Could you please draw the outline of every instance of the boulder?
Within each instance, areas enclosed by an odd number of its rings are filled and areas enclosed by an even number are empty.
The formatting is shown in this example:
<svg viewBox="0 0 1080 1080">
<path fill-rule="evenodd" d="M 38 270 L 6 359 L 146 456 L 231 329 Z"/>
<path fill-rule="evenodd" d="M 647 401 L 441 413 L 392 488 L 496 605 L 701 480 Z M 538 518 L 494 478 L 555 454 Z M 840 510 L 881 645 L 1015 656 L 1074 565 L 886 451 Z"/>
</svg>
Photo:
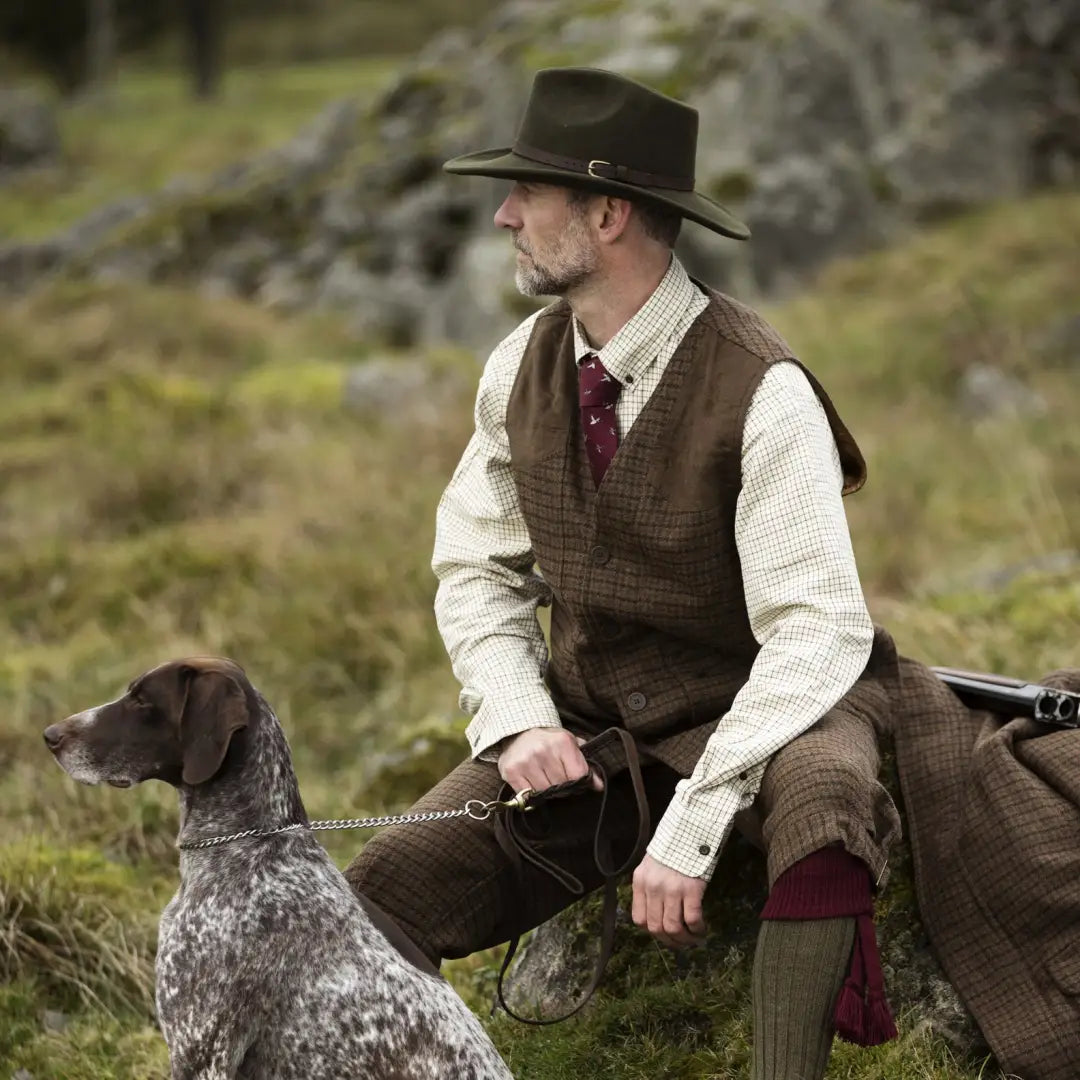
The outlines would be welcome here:
<svg viewBox="0 0 1080 1080">
<path fill-rule="evenodd" d="M 485 352 L 534 306 L 513 288 L 509 242 L 490 223 L 506 183 L 443 175 L 440 164 L 457 153 L 511 143 L 536 69 L 561 64 L 596 64 L 636 77 L 695 105 L 701 114 L 696 186 L 749 222 L 754 237 L 741 245 L 689 223 L 679 241 L 678 252 L 694 274 L 751 302 L 795 291 L 829 259 L 880 246 L 927 220 L 1044 185 L 1074 182 L 1080 168 L 1080 7 L 1064 0 L 712 0 L 595 0 L 510 0 L 474 29 L 441 33 L 406 66 L 363 115 L 351 100 L 332 103 L 282 147 L 222 170 L 205 182 L 179 178 L 157 194 L 110 205 L 55 239 L 0 248 L 0 288 L 22 290 L 49 272 L 93 273 L 92 261 L 103 261 L 103 274 L 199 283 L 211 292 L 230 291 L 288 311 L 309 305 L 344 308 L 361 339 L 398 345 L 453 340 Z M 248 256 L 259 243 L 269 250 L 255 265 Z"/>
<path fill-rule="evenodd" d="M 351 412 L 361 417 L 399 426 L 436 425 L 440 420 L 448 398 L 463 392 L 460 377 L 448 370 L 437 370 L 426 362 L 387 355 L 373 357 L 351 368 L 346 376 L 343 388 L 343 402 Z M 460 732 L 447 730 L 446 738 L 459 740 L 457 753 L 461 753 Z M 420 733 L 427 739 L 435 729 L 429 726 Z"/>
<path fill-rule="evenodd" d="M 44 99 L 29 90 L 0 88 L 0 175 L 31 166 L 53 163 L 59 159 L 61 151 L 60 135 L 54 110 Z"/>
<path fill-rule="evenodd" d="M 1048 412 L 1048 405 L 1044 397 L 1014 375 L 986 363 L 973 363 L 965 369 L 960 381 L 958 403 L 962 412 L 973 419 L 982 420 L 1000 417 L 1041 416 Z"/>
<path fill-rule="evenodd" d="M 359 788 L 368 804 L 387 808 L 388 813 L 400 812 L 412 804 L 442 779 L 467 756 L 461 723 L 433 715 L 408 726 L 390 746 L 366 756 L 364 772 Z"/>
</svg>

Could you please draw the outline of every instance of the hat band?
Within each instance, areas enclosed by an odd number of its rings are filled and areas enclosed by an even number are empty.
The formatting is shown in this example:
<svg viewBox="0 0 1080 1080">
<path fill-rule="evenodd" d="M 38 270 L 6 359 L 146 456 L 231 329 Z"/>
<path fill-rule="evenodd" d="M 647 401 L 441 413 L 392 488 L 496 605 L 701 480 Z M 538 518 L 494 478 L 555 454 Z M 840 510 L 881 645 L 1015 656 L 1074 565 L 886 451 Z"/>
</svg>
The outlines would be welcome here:
<svg viewBox="0 0 1080 1080">
<path fill-rule="evenodd" d="M 676 177 L 648 172 L 598 159 L 587 161 L 555 154 L 529 146 L 519 140 L 513 145 L 512 152 L 523 158 L 591 177 L 617 181 L 636 186 L 694 191 L 694 178 Z"/>
</svg>

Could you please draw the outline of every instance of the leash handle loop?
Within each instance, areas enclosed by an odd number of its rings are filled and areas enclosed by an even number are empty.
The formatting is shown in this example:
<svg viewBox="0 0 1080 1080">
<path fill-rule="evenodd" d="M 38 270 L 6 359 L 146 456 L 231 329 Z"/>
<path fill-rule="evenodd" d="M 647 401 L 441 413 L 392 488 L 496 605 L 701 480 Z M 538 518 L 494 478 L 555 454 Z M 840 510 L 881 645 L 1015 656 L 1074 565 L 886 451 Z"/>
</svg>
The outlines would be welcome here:
<svg viewBox="0 0 1080 1080">
<path fill-rule="evenodd" d="M 607 771 L 600 762 L 589 762 L 603 780 L 603 793 L 594 834 L 593 852 L 596 865 L 604 879 L 604 893 L 600 951 L 593 975 L 577 1004 L 565 1014 L 551 1018 L 529 1018 L 516 1013 L 507 1003 L 504 993 L 504 979 L 520 942 L 520 934 L 511 939 L 497 978 L 496 1001 L 492 1006 L 492 1014 L 498 1004 L 514 1020 L 534 1026 L 546 1026 L 561 1022 L 580 1011 L 598 988 L 614 949 L 617 909 L 617 879 L 644 855 L 650 834 L 650 813 L 637 748 L 630 733 L 624 729 L 611 727 L 596 738 L 614 735 L 621 742 L 638 809 L 638 831 L 632 851 L 620 866 L 615 867 L 611 858 L 610 843 L 603 834 L 604 817 L 608 800 L 609 784 Z M 550 874 L 570 892 L 578 896 L 583 895 L 584 887 L 579 879 L 530 847 L 517 831 L 515 815 L 506 815 L 495 822 L 495 836 L 517 872 L 519 887 L 523 887 L 524 859 Z M 588 787 L 590 780 L 588 775 L 580 780 L 565 783 L 538 793 L 540 800 L 572 794 Z"/>
</svg>

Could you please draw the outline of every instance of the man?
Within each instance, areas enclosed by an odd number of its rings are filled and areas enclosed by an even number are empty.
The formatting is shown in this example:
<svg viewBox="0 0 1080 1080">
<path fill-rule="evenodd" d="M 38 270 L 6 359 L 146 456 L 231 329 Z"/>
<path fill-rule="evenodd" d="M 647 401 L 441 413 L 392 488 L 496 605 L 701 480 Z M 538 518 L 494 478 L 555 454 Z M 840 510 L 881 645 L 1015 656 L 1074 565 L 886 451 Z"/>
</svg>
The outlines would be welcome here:
<svg viewBox="0 0 1080 1080">
<path fill-rule="evenodd" d="M 829 399 L 775 331 L 750 309 L 691 281 L 671 251 L 684 217 L 737 240 L 749 233 L 727 210 L 694 189 L 697 112 L 632 80 L 590 68 L 539 71 L 515 145 L 454 158 L 447 172 L 509 179 L 513 184 L 494 220 L 514 238 L 520 292 L 562 298 L 524 322 L 493 351 L 479 385 L 475 433 L 440 503 L 433 566 L 440 580 L 435 612 L 462 689 L 472 756 L 418 804 L 420 811 L 496 797 L 502 785 L 537 791 L 589 775 L 581 743 L 612 725 L 629 729 L 646 761 L 642 773 L 655 831 L 633 876 L 633 920 L 670 947 L 687 946 L 703 938 L 702 897 L 736 817 L 753 824 L 767 853 L 770 887 L 754 967 L 755 1079 L 809 1080 L 823 1076 L 834 1030 L 870 1044 L 895 1033 L 883 999 L 869 912 L 897 826 L 896 810 L 876 778 L 878 758 L 871 720 L 886 709 L 896 660 L 887 636 L 872 626 L 861 591 L 840 496 L 864 482 L 864 460 Z M 601 880 L 591 849 L 599 793 L 554 800 L 520 825 L 559 879 L 527 859 L 517 868 L 487 823 L 436 823 L 389 830 L 372 841 L 346 873 L 356 887 L 389 911 L 436 962 L 501 942 L 546 919 Z M 625 771 L 610 779 L 603 833 L 615 850 L 633 843 L 633 785 Z M 540 604 L 552 606 L 550 657 L 535 613 Z"/>
</svg>

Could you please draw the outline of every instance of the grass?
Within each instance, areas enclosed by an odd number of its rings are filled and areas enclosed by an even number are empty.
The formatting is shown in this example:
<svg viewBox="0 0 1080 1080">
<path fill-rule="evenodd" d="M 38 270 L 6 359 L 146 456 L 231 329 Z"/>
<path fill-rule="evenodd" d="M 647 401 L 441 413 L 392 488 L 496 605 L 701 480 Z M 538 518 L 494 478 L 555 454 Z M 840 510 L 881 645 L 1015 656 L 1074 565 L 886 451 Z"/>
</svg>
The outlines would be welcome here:
<svg viewBox="0 0 1080 1080">
<path fill-rule="evenodd" d="M 0 976 L 7 983 L 29 975 L 39 979 L 39 988 L 59 1005 L 69 1008 L 85 1007 L 132 1012 L 145 1011 L 153 990 L 153 972 L 148 957 L 153 947 L 156 926 L 147 909 L 158 899 L 132 868 L 107 861 L 99 851 L 26 842 L 6 845 L 0 854 Z"/>
<path fill-rule="evenodd" d="M 154 922 L 175 881 L 176 797 L 158 784 L 125 792 L 78 787 L 49 762 L 39 737 L 47 723 L 112 695 L 140 670 L 179 653 L 220 652 L 240 660 L 283 719 L 309 811 L 318 818 L 362 814 L 404 804 L 462 753 L 455 686 L 430 614 L 434 585 L 428 568 L 435 504 L 469 434 L 476 360 L 452 349 L 420 356 L 440 383 L 440 422 L 414 426 L 347 410 L 340 393 L 348 368 L 371 355 L 333 318 L 282 315 L 174 289 L 64 282 L 0 308 L 0 777 L 0 1075 L 156 1080 L 167 1075 L 163 1048 L 148 1016 Z M 898 249 L 831 267 L 803 298 L 768 312 L 831 392 L 869 458 L 870 484 L 847 504 L 872 612 L 918 658 L 1030 677 L 1078 662 L 1080 591 L 1074 570 L 1039 569 L 1040 558 L 1080 548 L 1076 371 L 1040 348 L 1046 330 L 1075 310 L 1075 252 L 1080 244 L 1080 195 L 1067 193 L 989 209 L 915 237 Z M 492 1034 L 519 1077 L 745 1077 L 748 1057 L 747 950 L 678 980 L 657 951 L 623 951 L 593 1009 L 555 1029 L 533 1031 L 493 1019 Z M 130 139 L 145 143 L 142 176 L 176 172 L 179 159 L 224 160 L 242 106 L 237 98 L 211 117 L 204 150 L 185 136 L 178 86 L 146 74 L 131 82 Z M 838 1047 L 829 1080 L 992 1080 L 991 1067 L 953 1059 L 947 1047 L 909 1023 L 900 1042 L 870 1052 Z M 970 420 L 958 408 L 962 371 L 975 358 L 1005 367 L 1046 399 L 1042 417 Z M 473 1006 L 484 1011 L 499 950 L 450 964 L 451 978 Z M 265 92 L 287 110 L 288 88 L 312 87 L 304 111 L 345 84 L 345 70 L 290 74 Z M 24 191 L 2 210 L 29 232 L 52 229 L 68 210 Z M 177 92 L 171 139 L 139 128 L 133 101 Z M 140 169 L 118 160 L 94 195 L 74 180 L 56 194 L 87 205 L 139 181 Z M 332 855 L 343 864 L 363 841 L 354 834 L 325 834 Z M 1029 565 L 999 587 L 982 585 L 987 569 Z M 291 126 L 270 108 L 258 140 Z"/>
<path fill-rule="evenodd" d="M 40 238 L 67 227 L 108 201 L 157 189 L 178 176 L 201 177 L 227 165 L 285 142 L 328 101 L 351 96 L 366 102 L 387 81 L 402 62 L 396 58 L 369 58 L 362 60 L 335 60 L 306 65 L 237 67 L 228 71 L 219 100 L 193 104 L 184 79 L 174 67 L 158 70 L 131 66 L 120 75 L 107 101 L 82 100 L 62 106 L 58 114 L 63 156 L 61 164 L 8 182 L 0 203 L 0 240 Z"/>
<path fill-rule="evenodd" d="M 869 461 L 870 478 L 866 491 L 847 501 L 863 580 L 870 592 L 888 596 L 953 591 L 979 571 L 1080 548 L 1080 516 L 1074 494 L 1080 487 L 1080 439 L 1066 417 L 1077 403 L 1075 368 L 1040 353 L 1038 344 L 1055 319 L 1075 310 L 1075 273 L 1069 253 L 1080 241 L 1080 203 L 1073 196 L 1048 197 L 1000 209 L 999 216 L 976 214 L 891 251 L 833 266 L 806 297 L 770 314 L 833 394 Z M 1012 374 L 1047 400 L 1046 413 L 1027 417 L 976 419 L 964 412 L 960 387 L 963 372 L 974 363 L 990 364 Z"/>
</svg>

